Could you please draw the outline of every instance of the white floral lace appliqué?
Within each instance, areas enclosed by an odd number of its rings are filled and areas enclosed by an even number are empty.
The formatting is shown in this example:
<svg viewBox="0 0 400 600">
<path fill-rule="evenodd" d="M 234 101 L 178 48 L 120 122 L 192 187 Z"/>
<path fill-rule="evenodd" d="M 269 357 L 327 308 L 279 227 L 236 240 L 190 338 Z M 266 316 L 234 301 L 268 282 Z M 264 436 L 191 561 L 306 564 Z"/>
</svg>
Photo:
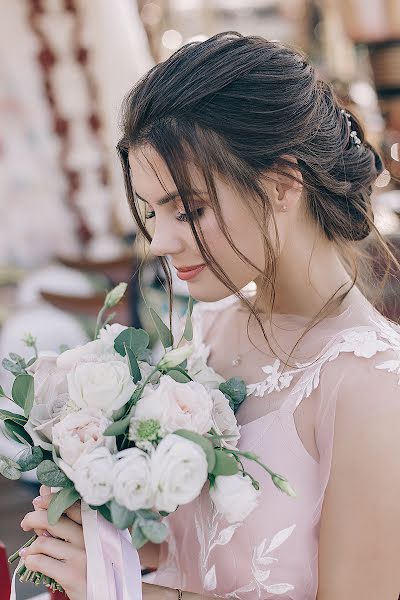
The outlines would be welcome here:
<svg viewBox="0 0 400 600">
<path fill-rule="evenodd" d="M 267 365 L 262 367 L 262 371 L 267 374 L 266 378 L 260 382 L 253 384 L 246 385 L 247 391 L 247 395 L 252 395 L 262 397 L 265 393 L 269 394 L 275 391 L 280 391 L 286 388 L 288 388 L 294 376 L 288 373 L 283 374 L 281 368 L 281 361 L 277 358 L 273 365 Z"/>
</svg>

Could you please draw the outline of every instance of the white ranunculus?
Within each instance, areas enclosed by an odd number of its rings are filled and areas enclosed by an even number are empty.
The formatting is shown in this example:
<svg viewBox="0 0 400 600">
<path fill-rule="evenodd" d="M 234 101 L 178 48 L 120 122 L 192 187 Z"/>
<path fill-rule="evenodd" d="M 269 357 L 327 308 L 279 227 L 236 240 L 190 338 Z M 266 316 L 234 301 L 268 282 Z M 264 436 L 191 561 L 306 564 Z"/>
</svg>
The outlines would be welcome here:
<svg viewBox="0 0 400 600">
<path fill-rule="evenodd" d="M 132 511 L 143 509 L 152 508 L 154 501 L 154 494 L 152 489 L 151 472 L 151 460 L 148 454 L 137 448 L 130 448 L 117 453 L 118 460 L 114 466 L 113 472 L 114 490 L 114 499 L 121 505 Z"/>
<path fill-rule="evenodd" d="M 195 347 L 193 353 L 188 357 L 187 364 L 187 370 L 192 379 L 202 384 L 209 389 L 218 389 L 219 385 L 226 380 L 211 367 L 207 365 L 207 358 L 210 350 L 202 344 L 200 344 Z"/>
<path fill-rule="evenodd" d="M 219 390 L 212 390 L 211 394 L 213 401 L 213 409 L 212 413 L 213 427 L 215 431 L 218 435 L 228 435 L 233 437 L 220 440 L 223 446 L 230 448 L 236 447 L 240 437 L 240 433 L 235 414 L 229 405 L 229 401 L 223 393 Z"/>
<path fill-rule="evenodd" d="M 60 354 L 57 359 L 57 366 L 58 368 L 70 370 L 82 362 L 92 362 L 110 352 L 109 351 L 109 347 L 103 340 L 97 339 L 86 344 L 65 351 Z"/>
<path fill-rule="evenodd" d="M 96 448 L 103 446 L 107 447 L 112 452 L 116 451 L 115 436 L 103 436 L 103 431 L 113 422 L 107 418 L 99 411 L 90 411 L 80 410 L 69 414 L 54 426 L 53 431 L 53 442 L 62 460 L 71 466 L 83 455 L 91 452 Z"/>
<path fill-rule="evenodd" d="M 41 353 L 33 365 L 29 368 L 29 372 L 34 378 L 34 403 L 30 413 L 29 419 L 25 426 L 26 431 L 30 434 L 35 444 L 40 446 L 44 449 L 51 450 L 52 436 L 52 428 L 59 420 L 69 400 L 67 380 L 67 370 L 57 368 L 57 355 L 54 353 Z"/>
<path fill-rule="evenodd" d="M 67 377 L 69 394 L 71 399 L 79 408 L 86 409 L 99 409 L 109 416 L 115 410 L 117 410 L 126 404 L 132 395 L 136 387 L 132 380 L 128 365 L 120 361 L 111 360 L 106 362 L 90 362 L 79 364 L 70 371 Z"/>
<path fill-rule="evenodd" d="M 108 449 L 104 447 L 94 449 L 91 453 L 82 455 L 76 462 L 73 469 L 67 465 L 65 469 L 61 460 L 59 465 L 73 481 L 76 489 L 87 504 L 97 506 L 102 505 L 112 499 L 113 495 L 113 469 L 115 461 L 115 455 L 112 455 Z"/>
<path fill-rule="evenodd" d="M 165 437 L 157 447 L 151 457 L 152 485 L 155 496 L 154 508 L 159 511 L 174 512 L 179 505 L 188 503 L 195 499 L 200 493 L 202 488 L 208 477 L 208 466 L 205 453 L 199 445 L 176 434 L 170 434 Z"/>
<path fill-rule="evenodd" d="M 261 491 L 254 488 L 248 475 L 244 476 L 240 473 L 229 476 L 217 476 L 213 485 L 210 489 L 210 496 L 218 512 L 230 523 L 241 522 L 254 510 L 257 505 Z"/>
<path fill-rule="evenodd" d="M 212 420 L 211 415 L 213 404 L 210 394 L 201 384 L 191 381 L 187 383 L 179 383 L 167 375 L 160 377 L 159 386 L 155 389 L 146 387 L 142 396 L 136 404 L 134 415 L 135 421 L 155 420 L 160 423 L 160 437 L 179 429 L 183 428 L 202 434 L 206 433 L 212 428 Z"/>
<path fill-rule="evenodd" d="M 115 340 L 127 327 L 117 323 L 109 324 L 100 330 L 99 335 L 99 339 L 112 349 L 114 349 L 114 344 Z"/>
</svg>

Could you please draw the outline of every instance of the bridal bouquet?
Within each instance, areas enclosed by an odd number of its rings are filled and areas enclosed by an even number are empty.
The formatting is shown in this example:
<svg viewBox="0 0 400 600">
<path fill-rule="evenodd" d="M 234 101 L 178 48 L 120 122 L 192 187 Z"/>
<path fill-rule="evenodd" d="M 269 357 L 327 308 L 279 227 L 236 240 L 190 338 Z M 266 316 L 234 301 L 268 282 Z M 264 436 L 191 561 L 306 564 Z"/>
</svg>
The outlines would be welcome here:
<svg viewBox="0 0 400 600">
<path fill-rule="evenodd" d="M 15 458 L 0 456 L 0 473 L 11 479 L 18 479 L 24 471 L 36 469 L 39 482 L 57 490 L 48 508 L 48 522 L 54 525 L 66 509 L 80 499 L 116 528 L 130 531 L 132 543 L 137 550 L 148 541 L 160 543 L 166 539 L 168 530 L 163 518 L 183 504 L 189 503 L 199 495 L 207 481 L 210 495 L 218 511 L 230 522 L 242 521 L 255 508 L 260 491 L 258 482 L 246 471 L 241 461 L 242 457 L 258 462 L 270 475 L 275 486 L 289 495 L 295 495 L 287 480 L 262 464 L 256 455 L 236 448 L 241 434 L 234 414 L 246 396 L 246 384 L 238 376 L 225 382 L 193 349 L 191 316 L 193 303 L 190 298 L 182 339 L 174 346 L 172 332 L 151 308 L 151 313 L 165 352 L 158 364 L 153 364 L 147 331 L 108 323 L 112 315 L 103 322 L 104 312 L 119 303 L 127 284 L 121 284 L 108 293 L 98 317 L 94 342 L 58 353 L 37 353 L 35 339 L 28 335 L 24 341 L 35 353 L 29 362 L 12 353 L 2 364 L 15 375 L 11 399 L 20 409 L 16 412 L 0 410 L 5 435 L 24 446 Z M 23 581 L 30 581 L 60 590 L 61 586 L 39 573 L 27 571 L 22 560 L 16 575 Z M 17 551 L 9 561 L 19 558 Z"/>
</svg>

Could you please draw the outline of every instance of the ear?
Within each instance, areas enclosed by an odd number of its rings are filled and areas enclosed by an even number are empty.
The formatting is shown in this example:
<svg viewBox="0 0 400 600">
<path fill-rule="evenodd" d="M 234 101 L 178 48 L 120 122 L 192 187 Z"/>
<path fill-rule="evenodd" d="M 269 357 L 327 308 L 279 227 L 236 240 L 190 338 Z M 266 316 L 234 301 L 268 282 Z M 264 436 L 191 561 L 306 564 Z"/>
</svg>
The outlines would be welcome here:
<svg viewBox="0 0 400 600">
<path fill-rule="evenodd" d="M 291 163 L 290 165 L 279 165 L 279 173 L 273 170 L 268 173 L 268 178 L 269 186 L 272 187 L 273 192 L 271 199 L 275 210 L 285 212 L 290 212 L 298 203 L 302 194 L 303 186 L 303 178 L 299 169 L 297 168 L 298 162 L 296 158 L 290 155 L 280 155 L 283 159 Z M 296 180 L 292 179 L 294 176 Z"/>
</svg>

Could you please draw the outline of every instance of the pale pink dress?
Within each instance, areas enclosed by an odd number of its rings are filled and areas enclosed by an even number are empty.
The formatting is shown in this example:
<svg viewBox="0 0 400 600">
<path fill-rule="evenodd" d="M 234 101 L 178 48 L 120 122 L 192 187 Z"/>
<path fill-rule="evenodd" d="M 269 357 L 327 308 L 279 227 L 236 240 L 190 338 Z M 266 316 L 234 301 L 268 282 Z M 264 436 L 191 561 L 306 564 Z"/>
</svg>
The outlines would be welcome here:
<svg viewBox="0 0 400 600">
<path fill-rule="evenodd" d="M 160 566 L 152 579 L 154 583 L 210 596 L 244 600 L 264 600 L 277 597 L 294 600 L 311 600 L 316 598 L 318 586 L 318 544 L 320 519 L 325 490 L 329 479 L 334 433 L 335 405 L 342 381 L 346 378 L 369 376 L 378 402 L 385 401 L 385 385 L 393 391 L 400 380 L 400 328 L 384 319 L 354 287 L 335 316 L 326 319 L 307 334 L 295 352 L 295 360 L 299 367 L 282 369 L 283 363 L 268 350 L 259 328 L 250 327 L 250 336 L 260 350 L 254 349 L 246 336 L 247 310 L 235 295 L 216 303 L 197 303 L 193 315 L 196 352 L 206 358 L 211 366 L 226 378 L 239 375 L 245 379 L 249 394 L 237 413 L 241 430 L 240 449 L 253 451 L 273 470 L 286 477 L 297 493 L 297 498 L 289 497 L 275 488 L 269 476 L 256 463 L 245 461 L 245 466 L 260 483 L 262 492 L 258 506 L 243 523 L 228 524 L 214 509 L 206 488 L 198 499 L 165 518 L 171 532 L 169 541 L 162 544 Z M 308 319 L 299 316 L 275 314 L 273 329 L 267 331 L 281 347 L 280 356 L 292 349 Z M 239 347 L 243 355 L 240 366 L 231 365 Z M 255 293 L 247 285 L 246 294 Z"/>
</svg>

